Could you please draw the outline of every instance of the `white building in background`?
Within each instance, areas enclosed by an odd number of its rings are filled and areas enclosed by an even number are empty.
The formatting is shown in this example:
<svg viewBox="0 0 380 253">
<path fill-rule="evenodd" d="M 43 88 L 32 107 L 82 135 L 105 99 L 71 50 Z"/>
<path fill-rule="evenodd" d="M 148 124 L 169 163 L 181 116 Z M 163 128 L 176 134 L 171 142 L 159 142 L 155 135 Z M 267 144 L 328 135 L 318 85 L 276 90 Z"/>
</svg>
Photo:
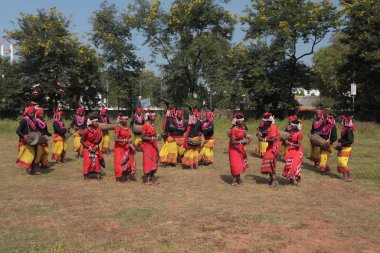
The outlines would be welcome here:
<svg viewBox="0 0 380 253">
<path fill-rule="evenodd" d="M 0 39 L 0 56 L 3 57 L 9 57 L 11 63 L 13 62 L 14 56 L 14 45 L 10 40 L 10 39 L 6 37 L 2 37 L 4 38 Z"/>
<path fill-rule="evenodd" d="M 295 94 L 297 96 L 315 96 L 319 97 L 320 95 L 320 91 L 316 89 L 307 90 L 303 88 L 294 88 L 293 90 L 293 94 Z"/>
</svg>

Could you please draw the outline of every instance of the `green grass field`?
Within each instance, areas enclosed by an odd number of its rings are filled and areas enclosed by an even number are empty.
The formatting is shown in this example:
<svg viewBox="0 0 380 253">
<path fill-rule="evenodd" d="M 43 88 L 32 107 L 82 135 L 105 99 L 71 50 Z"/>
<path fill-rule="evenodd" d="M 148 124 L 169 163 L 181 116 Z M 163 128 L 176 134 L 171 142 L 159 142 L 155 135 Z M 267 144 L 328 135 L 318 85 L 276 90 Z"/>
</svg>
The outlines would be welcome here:
<svg viewBox="0 0 380 253">
<path fill-rule="evenodd" d="M 138 168 L 135 183 L 116 184 L 113 175 L 113 155 L 106 155 L 106 174 L 103 180 L 84 181 L 82 177 L 82 160 L 74 158 L 70 139 L 66 163 L 58 165 L 51 163 L 51 169 L 38 171 L 38 175 L 27 177 L 22 175 L 23 169 L 16 167 L 17 149 L 16 122 L 4 120 L 0 121 L 0 152 L 1 156 L 0 171 L 0 252 L 292 252 L 380 252 L 380 126 L 372 123 L 357 123 L 353 153 L 349 163 L 355 180 L 350 183 L 342 181 L 336 170 L 336 151 L 330 156 L 329 164 L 333 171 L 328 175 L 319 174 L 309 161 L 305 158 L 302 172 L 303 178 L 301 187 L 287 187 L 285 179 L 280 178 L 280 185 L 275 188 L 268 187 L 266 178 L 259 173 L 260 159 L 252 155 L 257 140 L 249 146 L 249 170 L 243 175 L 243 187 L 234 187 L 229 184 L 231 180 L 228 161 L 228 140 L 226 133 L 231 119 L 217 119 L 216 124 L 215 164 L 195 171 L 185 171 L 180 168 L 160 168 L 158 174 L 161 185 L 149 186 L 142 183 L 141 152 L 136 157 Z M 305 120 L 303 132 L 306 157 L 310 154 L 307 135 L 311 122 Z M 258 122 L 247 122 L 252 135 Z M 278 166 L 280 175 L 285 164 L 280 160 Z M 285 127 L 285 122 L 278 122 L 281 130 Z"/>
</svg>

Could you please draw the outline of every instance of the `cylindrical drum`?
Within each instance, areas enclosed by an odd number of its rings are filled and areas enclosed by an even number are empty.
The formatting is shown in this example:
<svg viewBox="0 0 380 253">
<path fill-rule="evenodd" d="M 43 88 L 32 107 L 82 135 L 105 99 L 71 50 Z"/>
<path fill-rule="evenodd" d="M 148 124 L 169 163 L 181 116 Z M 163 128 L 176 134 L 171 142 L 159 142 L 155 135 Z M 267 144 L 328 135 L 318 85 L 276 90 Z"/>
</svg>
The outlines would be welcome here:
<svg viewBox="0 0 380 253">
<path fill-rule="evenodd" d="M 101 130 L 114 130 L 114 129 L 116 125 L 116 124 L 99 123 L 98 123 L 99 126 Z"/>
<path fill-rule="evenodd" d="M 72 134 L 68 131 L 66 131 L 65 135 L 64 136 L 66 141 L 71 135 Z"/>
<path fill-rule="evenodd" d="M 29 145 L 33 145 L 31 146 L 38 145 L 38 142 L 41 135 L 41 133 L 37 132 L 29 132 L 28 134 L 30 141 L 26 143 Z"/>
<path fill-rule="evenodd" d="M 141 134 L 142 132 L 142 125 L 137 124 L 133 124 L 132 131 L 134 134 Z"/>
<path fill-rule="evenodd" d="M 289 135 L 289 133 L 285 131 L 279 131 L 280 136 L 280 140 L 283 142 L 288 139 Z"/>
<path fill-rule="evenodd" d="M 330 145 L 329 140 L 326 140 L 317 134 L 314 134 L 310 135 L 310 140 L 313 145 L 318 146 L 324 149 L 330 148 L 329 147 Z"/>
</svg>

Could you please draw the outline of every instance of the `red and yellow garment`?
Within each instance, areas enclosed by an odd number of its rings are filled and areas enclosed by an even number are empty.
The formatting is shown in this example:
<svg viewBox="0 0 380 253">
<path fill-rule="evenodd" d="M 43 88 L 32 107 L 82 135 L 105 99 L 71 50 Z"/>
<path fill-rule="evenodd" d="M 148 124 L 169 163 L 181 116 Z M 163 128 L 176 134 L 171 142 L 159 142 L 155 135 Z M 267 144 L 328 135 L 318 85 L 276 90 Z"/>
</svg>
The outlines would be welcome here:
<svg viewBox="0 0 380 253">
<path fill-rule="evenodd" d="M 104 163 L 104 158 L 101 150 L 97 147 L 96 147 L 100 141 L 102 137 L 102 132 L 100 128 L 99 127 L 93 128 L 95 127 L 90 127 L 88 128 L 83 130 L 82 133 L 82 138 L 84 138 L 85 143 L 92 149 L 97 151 L 93 152 L 90 152 L 88 148 L 83 148 L 83 175 L 87 175 L 89 173 L 94 172 L 100 174 L 101 172 L 101 164 Z"/>
<path fill-rule="evenodd" d="M 273 123 L 269 128 L 266 138 L 269 139 L 275 138 L 275 142 L 269 142 L 268 145 L 267 149 L 263 157 L 261 167 L 261 173 L 265 174 L 272 173 L 276 173 L 276 167 L 280 150 L 281 148 L 281 144 L 280 137 L 277 126 Z"/>
<path fill-rule="evenodd" d="M 155 140 L 143 140 L 141 146 L 143 153 L 143 170 L 144 174 L 147 174 L 152 171 L 157 171 L 158 167 L 159 155 L 157 144 Z M 151 138 L 156 136 L 156 130 L 155 126 L 150 126 L 149 123 L 145 123 L 142 128 L 142 134 L 146 136 Z"/>
<path fill-rule="evenodd" d="M 246 149 L 244 145 L 242 144 L 232 144 L 232 138 L 234 135 L 235 141 L 239 141 L 243 140 L 246 134 L 246 130 L 244 126 L 240 127 L 236 126 L 231 129 L 231 132 L 229 146 L 229 153 L 230 171 L 232 176 L 237 176 L 243 173 L 249 167 L 247 158 Z"/>
<path fill-rule="evenodd" d="M 135 174 L 136 164 L 134 159 L 135 153 L 128 142 L 123 143 L 115 141 L 114 150 L 114 164 L 115 178 L 119 178 L 123 176 L 124 173 L 133 175 Z M 115 134 L 118 134 L 118 139 L 123 139 L 127 140 L 131 138 L 132 134 L 130 128 L 117 126 L 115 128 Z"/>
<path fill-rule="evenodd" d="M 303 162 L 303 149 L 301 145 L 301 147 L 297 147 L 290 145 L 287 147 L 287 151 L 284 158 L 285 160 L 285 165 L 282 176 L 289 178 L 287 179 L 297 180 L 300 178 L 301 172 L 301 166 Z M 289 143 L 297 144 L 302 141 L 303 137 L 302 132 L 298 131 L 292 131 L 289 136 L 288 139 Z"/>
</svg>

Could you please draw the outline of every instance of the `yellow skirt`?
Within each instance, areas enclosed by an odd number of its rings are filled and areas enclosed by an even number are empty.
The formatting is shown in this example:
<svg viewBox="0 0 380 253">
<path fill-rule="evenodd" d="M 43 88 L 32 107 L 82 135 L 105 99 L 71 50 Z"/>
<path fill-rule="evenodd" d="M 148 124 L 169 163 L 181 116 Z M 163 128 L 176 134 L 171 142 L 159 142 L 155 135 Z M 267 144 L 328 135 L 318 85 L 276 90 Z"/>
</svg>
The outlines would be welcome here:
<svg viewBox="0 0 380 253">
<path fill-rule="evenodd" d="M 27 144 L 21 144 L 19 148 L 19 153 L 18 157 L 17 162 L 18 165 L 26 170 L 30 170 L 32 168 L 33 162 L 35 158 L 35 146 L 25 145 Z"/>
<path fill-rule="evenodd" d="M 186 148 L 184 152 L 184 156 L 182 162 L 183 165 L 188 166 L 197 166 L 198 164 L 198 160 L 199 152 L 198 147 L 194 147 L 190 148 Z"/>
<path fill-rule="evenodd" d="M 67 144 L 65 140 L 61 137 L 57 137 L 59 136 L 53 138 L 53 148 L 52 159 L 58 161 L 58 162 L 62 160 L 65 156 L 67 149 Z"/>
<path fill-rule="evenodd" d="M 287 149 L 286 145 L 282 143 L 281 148 L 281 152 L 285 157 L 287 150 Z"/>
<path fill-rule="evenodd" d="M 34 164 L 38 166 L 40 165 L 43 167 L 48 167 L 49 163 L 48 161 L 49 149 L 48 144 L 43 144 L 45 145 L 39 145 L 37 146 L 37 150 L 36 155 L 34 160 Z"/>
<path fill-rule="evenodd" d="M 133 143 L 135 147 L 139 147 L 142 143 L 142 139 L 140 134 L 134 134 L 134 138 Z"/>
<path fill-rule="evenodd" d="M 256 149 L 256 153 L 258 154 L 262 157 L 263 157 L 265 153 L 268 146 L 268 142 L 259 141 L 257 146 Z"/>
<path fill-rule="evenodd" d="M 207 164 L 213 163 L 213 154 L 214 140 L 205 140 L 202 148 L 198 158 L 199 160 L 200 163 L 201 161 Z"/>
<path fill-rule="evenodd" d="M 169 136 L 165 142 L 164 140 L 164 142 L 159 153 L 160 161 L 161 163 L 170 164 L 176 164 L 177 162 L 177 145 L 173 137 Z"/>
<path fill-rule="evenodd" d="M 329 156 L 330 156 L 331 150 L 323 150 L 323 148 L 320 152 L 319 166 L 318 164 L 319 169 L 324 170 L 328 170 L 329 168 L 329 166 L 327 164 Z"/>
<path fill-rule="evenodd" d="M 103 152 L 108 153 L 110 145 L 110 137 L 108 133 L 103 135 L 102 140 L 99 145 L 99 147 L 102 151 Z"/>
<path fill-rule="evenodd" d="M 320 156 L 321 150 L 319 146 L 316 146 L 310 143 L 310 160 L 315 161 L 313 162 L 318 163 L 320 160 Z"/>
<path fill-rule="evenodd" d="M 79 153 L 83 153 L 83 146 L 80 142 L 81 138 L 81 134 L 80 136 L 79 131 L 75 131 L 73 135 L 73 151 Z"/>
<path fill-rule="evenodd" d="M 352 147 L 342 147 L 342 148 L 338 153 L 338 158 L 337 169 L 339 173 L 346 173 L 350 171 L 348 165 L 349 158 L 352 150 Z"/>
</svg>

